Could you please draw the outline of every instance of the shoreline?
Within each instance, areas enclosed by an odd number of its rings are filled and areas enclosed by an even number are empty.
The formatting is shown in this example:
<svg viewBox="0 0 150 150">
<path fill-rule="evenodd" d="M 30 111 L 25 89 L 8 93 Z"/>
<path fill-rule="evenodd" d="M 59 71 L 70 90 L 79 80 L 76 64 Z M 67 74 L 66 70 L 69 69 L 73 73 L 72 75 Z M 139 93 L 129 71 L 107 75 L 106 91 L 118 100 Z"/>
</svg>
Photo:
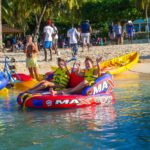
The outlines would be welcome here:
<svg viewBox="0 0 150 150">
<path fill-rule="evenodd" d="M 131 71 L 139 73 L 145 73 L 150 74 L 150 65 L 150 44 L 146 43 L 147 44 L 133 44 L 117 45 L 97 46 L 93 46 L 91 47 L 89 53 L 85 48 L 85 51 L 81 53 L 82 49 L 80 46 L 78 53 L 78 59 L 81 63 L 82 67 L 84 64 L 84 60 L 85 56 L 90 56 L 95 62 L 96 57 L 101 56 L 102 56 L 104 60 L 106 60 L 126 54 L 131 52 L 136 51 L 140 53 L 140 63 L 136 64 L 131 70 Z M 2 69 L 4 65 L 4 60 L 6 55 L 7 56 L 10 58 L 12 58 L 12 57 L 16 59 L 16 64 L 17 72 L 20 73 L 27 73 L 28 75 L 28 71 L 26 67 L 25 59 L 26 57 L 22 50 L 21 52 L 13 53 L 15 52 L 3 53 L 1 51 L 0 56 L 0 69 Z M 53 61 L 49 61 L 47 62 L 43 61 L 44 57 L 44 52 L 42 49 L 39 53 L 38 58 L 39 70 L 39 74 L 43 74 L 49 71 L 51 66 L 57 66 L 57 55 L 53 53 Z M 64 49 L 59 49 L 60 54 L 63 59 L 68 60 L 72 57 L 71 52 L 71 50 L 67 48 L 62 48 Z"/>
</svg>

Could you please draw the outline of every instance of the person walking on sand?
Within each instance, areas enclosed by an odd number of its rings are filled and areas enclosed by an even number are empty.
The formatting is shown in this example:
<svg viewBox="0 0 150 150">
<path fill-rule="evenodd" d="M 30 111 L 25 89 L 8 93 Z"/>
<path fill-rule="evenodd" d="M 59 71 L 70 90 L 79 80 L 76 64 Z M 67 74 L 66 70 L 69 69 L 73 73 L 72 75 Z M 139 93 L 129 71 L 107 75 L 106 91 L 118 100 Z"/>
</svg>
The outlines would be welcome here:
<svg viewBox="0 0 150 150">
<path fill-rule="evenodd" d="M 44 28 L 44 33 L 43 38 L 44 44 L 43 42 L 44 52 L 45 57 L 44 61 L 47 61 L 47 52 L 49 49 L 50 53 L 50 60 L 52 60 L 52 40 L 54 32 L 53 28 L 51 27 L 51 23 L 52 23 L 50 19 L 48 19 L 47 24 Z"/>
<path fill-rule="evenodd" d="M 122 32 L 122 27 L 119 21 L 118 23 L 114 25 L 114 29 L 116 37 L 116 44 L 119 44 L 117 45 L 121 44 Z"/>
<path fill-rule="evenodd" d="M 88 51 L 89 51 L 90 43 L 90 36 L 92 32 L 92 30 L 91 26 L 89 22 L 89 20 L 86 20 L 82 22 L 81 27 L 81 31 L 82 45 L 82 52 L 84 52 L 84 48 L 87 46 L 88 47 Z"/>
<path fill-rule="evenodd" d="M 127 31 L 128 39 L 130 44 L 131 43 L 132 45 L 134 33 L 134 26 L 131 20 L 129 20 L 126 27 Z"/>
<path fill-rule="evenodd" d="M 25 48 L 24 53 L 26 53 L 26 65 L 29 71 L 31 77 L 33 78 L 35 77 L 38 81 L 39 79 L 39 77 L 37 68 L 38 66 L 37 61 L 37 57 L 38 51 L 37 47 L 32 41 L 32 36 L 28 35 L 26 38 L 26 43 L 27 41 Z"/>
<path fill-rule="evenodd" d="M 71 26 L 73 27 L 67 31 L 67 36 L 69 39 L 69 43 L 71 47 L 72 51 L 72 56 L 75 57 L 77 56 L 78 50 L 78 39 L 80 35 L 80 34 L 75 27 Z"/>
</svg>

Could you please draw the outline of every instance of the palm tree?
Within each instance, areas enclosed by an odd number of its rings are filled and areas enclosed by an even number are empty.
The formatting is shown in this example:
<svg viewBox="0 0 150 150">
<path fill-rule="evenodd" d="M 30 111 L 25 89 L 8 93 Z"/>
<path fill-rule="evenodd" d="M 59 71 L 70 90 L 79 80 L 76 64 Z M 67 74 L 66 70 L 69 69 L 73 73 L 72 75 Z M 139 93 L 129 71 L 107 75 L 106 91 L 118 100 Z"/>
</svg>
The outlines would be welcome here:
<svg viewBox="0 0 150 150">
<path fill-rule="evenodd" d="M 148 42 L 150 42 L 149 32 L 149 28 L 148 17 L 148 12 L 150 4 L 150 0 L 136 0 L 136 2 L 137 6 L 145 11 L 145 15 L 147 24 L 146 26 L 148 37 Z"/>
<path fill-rule="evenodd" d="M 2 24 L 1 11 L 2 1 L 0 0 L 0 51 L 2 51 L 3 46 L 2 33 Z"/>
</svg>

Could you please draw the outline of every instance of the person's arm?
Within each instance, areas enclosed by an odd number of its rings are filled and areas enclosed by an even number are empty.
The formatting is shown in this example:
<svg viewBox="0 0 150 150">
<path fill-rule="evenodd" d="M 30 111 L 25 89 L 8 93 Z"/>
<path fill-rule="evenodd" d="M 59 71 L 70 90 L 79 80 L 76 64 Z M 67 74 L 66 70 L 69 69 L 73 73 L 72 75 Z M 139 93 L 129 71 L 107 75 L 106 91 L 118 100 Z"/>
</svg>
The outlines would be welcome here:
<svg viewBox="0 0 150 150">
<path fill-rule="evenodd" d="M 43 36 L 43 45 L 44 47 L 45 36 L 46 38 L 46 33 L 44 31 Z"/>
<path fill-rule="evenodd" d="M 37 53 L 39 52 L 37 44 L 32 43 L 32 47 L 34 52 Z"/>
<path fill-rule="evenodd" d="M 43 32 L 43 46 L 44 44 L 44 43 L 46 36 L 47 29 L 44 27 Z"/>
<path fill-rule="evenodd" d="M 70 75 L 70 72 L 67 66 L 67 62 L 65 62 L 65 66 L 67 75 Z"/>
<path fill-rule="evenodd" d="M 24 48 L 24 53 L 27 53 L 27 43 Z"/>
<path fill-rule="evenodd" d="M 98 68 L 95 73 L 97 75 L 98 73 L 98 76 L 101 76 L 101 68 L 100 63 L 102 59 L 102 57 L 96 59 L 97 67 Z"/>
<path fill-rule="evenodd" d="M 92 34 L 92 29 L 90 25 L 90 34 Z"/>
</svg>

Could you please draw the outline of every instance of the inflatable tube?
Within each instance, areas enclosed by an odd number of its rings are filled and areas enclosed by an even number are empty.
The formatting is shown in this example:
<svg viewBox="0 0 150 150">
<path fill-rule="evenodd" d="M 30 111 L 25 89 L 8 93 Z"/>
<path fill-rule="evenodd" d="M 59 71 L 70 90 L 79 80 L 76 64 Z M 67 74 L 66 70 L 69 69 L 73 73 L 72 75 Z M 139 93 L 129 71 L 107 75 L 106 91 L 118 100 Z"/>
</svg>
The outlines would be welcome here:
<svg viewBox="0 0 150 150">
<path fill-rule="evenodd" d="M 108 94 L 104 93 L 96 95 L 82 96 L 84 95 L 59 95 L 53 96 L 49 94 L 39 93 L 35 94 L 23 93 L 19 95 L 17 99 L 18 104 L 22 106 L 23 107 L 33 108 L 40 109 L 58 109 L 75 108 L 83 107 L 87 106 L 100 104 L 103 105 L 111 105 L 115 103 L 114 95 L 111 93 Z"/>
<path fill-rule="evenodd" d="M 83 91 L 82 94 L 83 95 L 94 95 L 102 93 L 111 93 L 114 87 L 113 78 L 112 80 L 112 75 L 110 74 L 103 74 L 102 76 L 95 80 L 94 84 L 91 86 L 86 87 Z"/>
<path fill-rule="evenodd" d="M 28 75 L 20 73 L 16 74 L 14 74 L 11 76 L 17 80 L 24 81 L 29 81 L 33 79 Z"/>
<path fill-rule="evenodd" d="M 8 80 L 4 77 L 4 73 L 2 72 L 0 72 L 0 90 L 4 88 L 4 86 L 5 88 L 8 83 Z"/>
<path fill-rule="evenodd" d="M 52 109 L 57 108 L 55 109 L 66 108 L 72 108 L 83 107 L 95 104 L 102 104 L 104 105 L 113 104 L 115 103 L 114 99 L 114 95 L 112 94 L 112 90 L 114 86 L 113 83 L 112 76 L 109 74 L 104 74 L 104 75 L 98 78 L 95 82 L 95 84 L 90 87 L 85 88 L 83 91 L 84 95 L 57 95 L 53 96 L 48 92 L 42 92 L 33 94 L 25 93 L 20 93 L 17 99 L 18 104 L 24 107 L 34 108 L 47 109 Z"/>
</svg>

